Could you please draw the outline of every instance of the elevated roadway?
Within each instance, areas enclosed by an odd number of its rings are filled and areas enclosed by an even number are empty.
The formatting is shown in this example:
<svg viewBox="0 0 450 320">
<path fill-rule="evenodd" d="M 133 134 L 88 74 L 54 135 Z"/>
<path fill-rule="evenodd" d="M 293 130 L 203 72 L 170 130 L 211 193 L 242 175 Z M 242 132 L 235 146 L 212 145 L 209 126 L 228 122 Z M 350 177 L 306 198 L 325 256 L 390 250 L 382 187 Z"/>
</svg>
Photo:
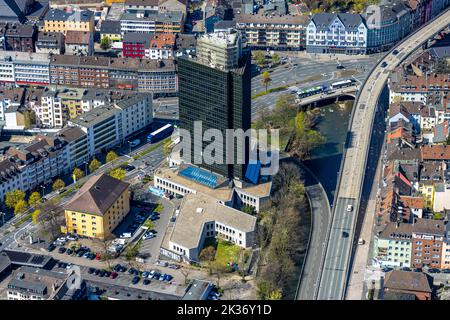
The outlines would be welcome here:
<svg viewBox="0 0 450 320">
<path fill-rule="evenodd" d="M 344 152 L 340 175 L 333 208 L 332 221 L 328 234 L 328 239 L 326 243 L 326 251 L 321 270 L 322 272 L 317 298 L 321 300 L 342 300 L 345 296 L 355 236 L 355 232 L 364 180 L 374 118 L 378 100 L 389 76 L 389 72 L 399 66 L 402 61 L 436 34 L 450 25 L 450 9 L 446 9 L 441 14 L 406 38 L 390 51 L 374 68 L 363 85 L 355 102 Z M 354 208 L 351 212 L 346 211 L 349 204 Z M 395 55 L 390 52 L 396 49 L 399 53 Z"/>
</svg>

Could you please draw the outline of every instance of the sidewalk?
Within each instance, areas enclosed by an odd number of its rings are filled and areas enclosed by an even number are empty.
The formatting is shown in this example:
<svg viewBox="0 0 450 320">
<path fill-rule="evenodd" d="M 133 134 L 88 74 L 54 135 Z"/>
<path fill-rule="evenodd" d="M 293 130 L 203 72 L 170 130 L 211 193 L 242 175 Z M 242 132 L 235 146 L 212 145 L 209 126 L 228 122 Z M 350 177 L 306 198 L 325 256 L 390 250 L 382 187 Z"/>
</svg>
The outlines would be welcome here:
<svg viewBox="0 0 450 320">
<path fill-rule="evenodd" d="M 381 171 L 383 166 L 383 162 L 379 160 L 375 176 L 375 180 L 373 184 L 365 215 L 360 237 L 365 240 L 365 244 L 357 246 L 352 274 L 350 276 L 349 285 L 347 291 L 347 300 L 365 300 L 364 291 L 364 286 L 366 281 L 373 278 L 368 269 L 368 265 L 373 245 L 373 234 L 372 232 L 375 221 L 375 213 L 379 182 L 381 175 Z"/>
</svg>

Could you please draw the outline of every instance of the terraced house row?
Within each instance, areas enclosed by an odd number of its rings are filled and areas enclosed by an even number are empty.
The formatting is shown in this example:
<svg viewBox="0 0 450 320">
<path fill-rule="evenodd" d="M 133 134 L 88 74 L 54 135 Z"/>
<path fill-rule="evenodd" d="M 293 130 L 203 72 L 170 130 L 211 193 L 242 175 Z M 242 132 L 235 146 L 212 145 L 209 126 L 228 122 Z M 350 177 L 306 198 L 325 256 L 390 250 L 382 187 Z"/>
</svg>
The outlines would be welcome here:
<svg viewBox="0 0 450 320">
<path fill-rule="evenodd" d="M 133 89 L 141 92 L 164 93 L 175 93 L 178 89 L 178 82 L 173 60 L 148 60 L 125 58 L 113 58 L 88 56 L 50 55 L 42 53 L 31 53 L 11 51 L 0 51 L 0 83 L 14 83 L 20 85 L 30 85 L 37 86 L 60 85 L 84 88 L 100 88 Z"/>
</svg>

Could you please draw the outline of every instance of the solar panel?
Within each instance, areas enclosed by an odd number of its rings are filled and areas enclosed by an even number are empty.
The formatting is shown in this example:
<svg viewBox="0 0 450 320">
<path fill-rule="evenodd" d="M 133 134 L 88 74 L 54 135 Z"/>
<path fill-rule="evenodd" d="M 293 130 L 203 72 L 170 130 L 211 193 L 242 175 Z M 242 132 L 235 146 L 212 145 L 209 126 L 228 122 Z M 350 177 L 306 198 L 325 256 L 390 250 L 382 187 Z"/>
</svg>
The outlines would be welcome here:
<svg viewBox="0 0 450 320">
<path fill-rule="evenodd" d="M 15 262 L 23 263 L 27 262 L 30 258 L 31 255 L 30 254 L 25 252 L 11 251 L 6 251 L 5 249 L 5 252 L 8 256 L 10 260 L 14 263 Z"/>
<path fill-rule="evenodd" d="M 42 264 L 42 262 L 43 262 L 45 258 L 42 256 L 33 256 L 33 257 L 30 262 L 30 263 L 35 264 Z"/>
</svg>

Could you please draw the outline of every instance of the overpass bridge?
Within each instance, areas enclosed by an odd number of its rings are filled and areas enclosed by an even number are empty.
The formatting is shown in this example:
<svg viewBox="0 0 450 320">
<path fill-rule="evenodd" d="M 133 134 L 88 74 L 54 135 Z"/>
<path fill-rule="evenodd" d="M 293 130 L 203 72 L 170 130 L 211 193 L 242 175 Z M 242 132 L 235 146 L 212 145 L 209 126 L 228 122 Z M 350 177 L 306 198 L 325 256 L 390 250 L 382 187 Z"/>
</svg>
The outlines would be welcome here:
<svg viewBox="0 0 450 320">
<path fill-rule="evenodd" d="M 344 97 L 350 97 L 355 100 L 356 94 L 360 88 L 360 85 L 356 85 L 354 86 L 347 87 L 340 89 L 331 91 L 327 93 L 323 93 L 314 95 L 301 99 L 297 99 L 298 106 L 316 105 L 319 102 L 325 100 L 334 100 L 339 101 L 339 98 Z"/>
<path fill-rule="evenodd" d="M 450 23 L 450 7 L 395 46 L 373 69 L 367 78 L 357 96 L 350 121 L 349 132 L 344 150 L 343 158 L 335 197 L 330 227 L 327 234 L 326 251 L 322 264 L 318 293 L 316 298 L 322 300 L 341 300 L 345 298 L 346 291 L 349 274 L 351 258 L 354 246 L 355 232 L 360 205 L 373 124 L 379 97 L 389 76 L 389 72 L 395 69 L 403 60 L 442 30 L 448 27 Z M 400 52 L 396 55 L 391 54 L 394 49 Z M 388 65 L 384 68 L 380 65 L 384 62 Z M 352 206 L 353 210 L 347 211 L 348 206 Z M 362 217 L 366 212 L 361 212 Z"/>
</svg>

